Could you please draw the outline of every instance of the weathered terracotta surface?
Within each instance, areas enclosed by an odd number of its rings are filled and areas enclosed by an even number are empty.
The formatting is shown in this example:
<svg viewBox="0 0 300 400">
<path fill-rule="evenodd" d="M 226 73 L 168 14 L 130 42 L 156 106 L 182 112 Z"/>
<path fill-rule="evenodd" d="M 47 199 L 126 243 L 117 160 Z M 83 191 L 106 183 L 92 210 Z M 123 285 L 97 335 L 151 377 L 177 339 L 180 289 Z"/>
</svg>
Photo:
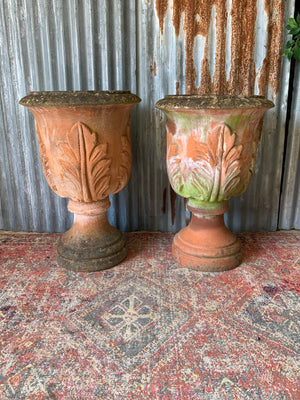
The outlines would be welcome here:
<svg viewBox="0 0 300 400">
<path fill-rule="evenodd" d="M 170 182 L 175 192 L 188 199 L 188 208 L 192 211 L 193 216 L 190 224 L 175 236 L 173 244 L 173 255 L 181 264 L 198 270 L 211 271 L 219 271 L 233 268 L 241 263 L 241 252 L 240 245 L 236 237 L 225 227 L 223 215 L 228 209 L 228 201 L 231 197 L 241 194 L 248 186 L 254 171 L 258 143 L 260 139 L 260 125 L 263 115 L 267 109 L 273 107 L 273 103 L 260 96 L 200 95 L 188 95 L 184 96 L 167 96 L 155 105 L 167 115 L 167 169 Z"/>
<path fill-rule="evenodd" d="M 93 271 L 112 267 L 122 260 L 126 255 L 126 245 L 123 235 L 116 229 L 110 226 L 107 220 L 106 211 L 110 206 L 108 195 L 119 192 L 128 182 L 131 170 L 130 117 L 130 112 L 134 105 L 140 101 L 138 97 L 126 91 L 120 92 L 34 92 L 22 99 L 19 103 L 29 108 L 35 118 L 43 170 L 46 178 L 52 190 L 60 196 L 71 199 L 68 207 L 70 211 L 74 213 L 74 223 L 71 229 L 62 236 L 57 248 L 57 259 L 59 264 L 76 271 Z"/>
</svg>

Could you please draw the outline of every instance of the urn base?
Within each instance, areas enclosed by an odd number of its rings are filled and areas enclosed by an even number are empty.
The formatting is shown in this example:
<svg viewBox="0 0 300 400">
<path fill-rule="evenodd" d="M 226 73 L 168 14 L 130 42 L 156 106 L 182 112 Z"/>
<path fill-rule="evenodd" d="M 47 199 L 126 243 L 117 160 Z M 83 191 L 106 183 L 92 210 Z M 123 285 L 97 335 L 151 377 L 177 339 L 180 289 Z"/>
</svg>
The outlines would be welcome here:
<svg viewBox="0 0 300 400">
<path fill-rule="evenodd" d="M 215 272 L 230 270 L 238 266 L 242 261 L 241 245 L 239 239 L 224 225 L 224 212 L 228 211 L 228 204 L 225 202 L 216 207 L 208 210 L 189 206 L 188 207 L 192 214 L 192 218 L 190 224 L 175 235 L 172 246 L 172 250 L 173 256 L 178 263 L 186 267 L 200 271 Z"/>
<path fill-rule="evenodd" d="M 108 199 L 93 203 L 79 203 L 70 201 L 68 209 L 74 213 L 74 223 L 70 230 L 63 234 L 60 239 L 57 246 L 57 261 L 60 266 L 78 272 L 92 272 L 110 268 L 118 264 L 126 257 L 127 253 L 126 238 L 120 231 L 110 225 L 107 220 L 106 211 L 110 205 Z"/>
</svg>

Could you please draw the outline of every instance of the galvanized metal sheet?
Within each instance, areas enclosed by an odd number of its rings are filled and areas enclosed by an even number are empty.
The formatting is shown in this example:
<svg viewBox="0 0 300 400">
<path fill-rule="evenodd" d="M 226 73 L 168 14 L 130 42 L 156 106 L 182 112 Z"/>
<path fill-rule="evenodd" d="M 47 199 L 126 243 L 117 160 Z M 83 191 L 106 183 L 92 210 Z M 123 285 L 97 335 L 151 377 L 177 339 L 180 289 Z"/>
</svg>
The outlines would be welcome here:
<svg viewBox="0 0 300 400">
<path fill-rule="evenodd" d="M 300 61 L 296 62 L 294 79 L 292 103 L 289 126 L 287 146 L 284 174 L 279 223 L 279 228 L 284 229 L 300 229 Z"/>
<path fill-rule="evenodd" d="M 62 232 L 70 226 L 73 217 L 67 211 L 67 200 L 60 198 L 50 191 L 42 172 L 33 118 L 27 110 L 18 105 L 18 100 L 32 90 L 131 90 L 144 100 L 133 110 L 131 131 L 133 156 L 132 176 L 128 185 L 120 194 L 112 196 L 108 219 L 122 230 L 177 230 L 186 224 L 185 202 L 170 189 L 165 166 L 166 143 L 164 118 L 154 107 L 155 102 L 167 94 L 203 92 L 262 94 L 275 101 L 276 107 L 266 115 L 255 175 L 247 192 L 231 201 L 231 210 L 227 218 L 228 225 L 235 231 L 250 230 L 273 230 L 277 228 L 289 70 L 289 62 L 281 58 L 282 50 L 283 28 L 289 16 L 293 15 L 295 0 L 267 2 L 263 0 L 209 0 L 184 2 L 176 0 L 63 0 L 0 0 L 0 83 L 1 87 L 0 134 L 0 229 L 33 231 Z"/>
</svg>

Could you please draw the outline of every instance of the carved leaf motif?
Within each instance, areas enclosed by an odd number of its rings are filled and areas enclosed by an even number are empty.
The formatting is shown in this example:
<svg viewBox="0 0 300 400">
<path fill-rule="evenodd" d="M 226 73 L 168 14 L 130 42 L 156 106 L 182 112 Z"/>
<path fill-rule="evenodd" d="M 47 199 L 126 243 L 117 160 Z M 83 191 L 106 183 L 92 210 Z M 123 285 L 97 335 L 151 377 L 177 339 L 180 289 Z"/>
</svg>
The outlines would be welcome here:
<svg viewBox="0 0 300 400">
<path fill-rule="evenodd" d="M 214 172 L 209 163 L 205 161 L 201 160 L 200 159 L 195 167 L 192 172 L 193 178 L 192 182 L 195 187 L 199 193 L 198 198 L 202 201 L 209 201 L 209 196 L 211 192 L 213 183 L 213 179 L 212 179 Z"/>
<path fill-rule="evenodd" d="M 54 180 L 53 176 L 49 167 L 49 161 L 47 155 L 46 147 L 44 143 L 43 142 L 43 138 L 46 134 L 46 131 L 44 127 L 42 131 L 42 135 L 39 127 L 37 123 L 35 123 L 36 131 L 38 139 L 40 154 L 43 171 L 43 172 L 50 187 L 55 193 L 58 193 L 58 190 L 54 182 Z"/>
<path fill-rule="evenodd" d="M 211 154 L 209 153 L 207 144 L 200 142 L 192 135 L 189 142 L 192 142 L 192 146 L 193 150 L 191 154 L 192 154 L 195 165 L 192 171 L 193 178 L 192 181 L 195 186 L 199 192 L 198 198 L 202 201 L 209 201 L 213 185 L 214 179 L 214 173 L 213 164 L 211 161 Z"/>
<path fill-rule="evenodd" d="M 110 180 L 110 170 L 111 160 L 107 158 L 107 144 L 97 144 L 96 134 L 92 132 L 85 124 L 79 122 L 75 124 L 67 135 L 68 142 L 59 145 L 63 153 L 62 157 L 59 161 L 60 165 L 64 168 L 64 173 L 72 178 L 69 180 L 75 185 L 77 200 L 87 202 L 96 201 L 106 196 L 109 188 Z"/>
<path fill-rule="evenodd" d="M 240 159 L 243 145 L 235 145 L 236 136 L 226 124 L 222 123 L 214 127 L 207 134 L 207 142 L 203 143 L 193 134 L 190 135 L 185 149 L 179 138 L 176 143 L 170 144 L 168 150 L 168 173 L 173 186 L 179 194 L 192 196 L 200 200 L 213 202 L 228 199 L 232 194 L 233 196 L 240 181 L 241 163 Z"/>
<path fill-rule="evenodd" d="M 126 184 L 130 178 L 132 159 L 131 149 L 130 132 L 130 115 L 127 124 L 126 129 L 126 133 L 120 137 L 121 143 L 120 156 L 119 160 L 118 176 L 116 177 L 114 186 L 110 188 L 110 194 L 116 193 L 122 189 Z"/>
<path fill-rule="evenodd" d="M 182 154 L 182 144 L 179 138 L 176 143 L 172 143 L 172 134 L 168 131 L 167 141 L 168 139 L 167 154 L 167 169 L 170 182 L 172 186 L 177 193 L 181 194 L 182 187 L 184 183 L 183 181 L 182 166 L 183 159 Z"/>
<path fill-rule="evenodd" d="M 207 144 L 200 141 L 200 137 L 193 132 L 192 133 L 187 143 L 187 153 L 192 157 L 194 161 L 198 161 L 200 159 L 209 162 L 210 158 L 209 154 L 207 150 Z"/>
<path fill-rule="evenodd" d="M 220 201 L 224 199 L 224 195 L 228 199 L 240 181 L 240 177 L 239 177 L 241 169 L 240 157 L 243 147 L 242 145 L 235 145 L 236 136 L 227 125 L 223 123 L 216 126 L 207 134 L 207 144 L 209 152 L 211 155 L 214 165 L 214 183 L 211 195 L 211 201 Z"/>
<path fill-rule="evenodd" d="M 183 177 L 180 172 L 181 157 L 173 157 L 175 156 L 168 158 L 167 168 L 168 172 L 169 179 L 172 186 L 177 193 L 181 194 L 181 190 L 183 185 Z"/>
<path fill-rule="evenodd" d="M 119 183 L 118 187 L 116 191 L 117 191 L 121 190 L 128 181 L 130 176 L 132 159 L 131 150 L 131 144 L 129 139 L 128 136 L 123 135 L 122 137 L 121 135 L 121 147 L 120 162 L 118 179 Z"/>
</svg>

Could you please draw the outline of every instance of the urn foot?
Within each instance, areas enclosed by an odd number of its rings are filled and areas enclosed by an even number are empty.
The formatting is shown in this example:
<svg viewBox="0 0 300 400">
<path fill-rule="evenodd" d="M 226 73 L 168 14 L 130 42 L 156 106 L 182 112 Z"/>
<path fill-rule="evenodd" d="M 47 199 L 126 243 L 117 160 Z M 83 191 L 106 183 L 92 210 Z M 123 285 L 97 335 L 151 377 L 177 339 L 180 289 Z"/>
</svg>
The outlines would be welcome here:
<svg viewBox="0 0 300 400">
<path fill-rule="evenodd" d="M 110 205 L 108 198 L 98 202 L 86 203 L 70 201 L 68 208 L 74 213 L 74 223 L 70 230 L 63 234 L 60 239 L 57 246 L 57 261 L 60 266 L 78 272 L 90 272 L 102 270 L 110 268 L 118 264 L 126 257 L 127 253 L 126 238 L 120 231 L 110 225 L 107 220 L 106 211 Z"/>
<path fill-rule="evenodd" d="M 192 213 L 192 218 L 190 224 L 175 235 L 173 242 L 172 249 L 173 256 L 179 264 L 200 271 L 216 272 L 229 270 L 238 266 L 242 261 L 241 245 L 239 240 L 232 232 L 228 230 L 224 223 L 224 218 L 223 214 L 229 209 L 226 201 L 218 205 L 214 208 L 207 210 L 207 209 L 188 206 L 188 208 Z"/>
</svg>

